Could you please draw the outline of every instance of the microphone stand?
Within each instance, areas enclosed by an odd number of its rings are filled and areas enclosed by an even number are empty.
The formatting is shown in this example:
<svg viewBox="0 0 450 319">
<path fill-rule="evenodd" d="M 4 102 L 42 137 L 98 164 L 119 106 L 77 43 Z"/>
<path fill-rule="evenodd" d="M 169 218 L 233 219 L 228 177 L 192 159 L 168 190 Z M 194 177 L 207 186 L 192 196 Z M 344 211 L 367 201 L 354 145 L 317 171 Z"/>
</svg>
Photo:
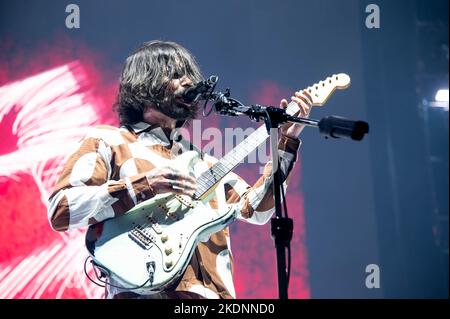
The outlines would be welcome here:
<svg viewBox="0 0 450 319">
<path fill-rule="evenodd" d="M 340 117 L 334 116 L 325 117 L 319 121 L 305 118 L 291 116 L 286 113 L 285 110 L 277 107 L 256 105 L 249 106 L 245 106 L 237 100 L 230 97 L 230 90 L 227 88 L 226 93 L 216 92 L 211 92 L 206 99 L 205 106 L 208 100 L 214 100 L 215 102 L 208 113 L 209 115 L 213 109 L 217 114 L 230 116 L 247 115 L 254 121 L 264 120 L 267 131 L 270 137 L 272 163 L 273 188 L 275 207 L 275 217 L 271 219 L 271 234 L 275 244 L 277 259 L 278 287 L 279 299 L 288 299 L 288 285 L 290 264 L 286 270 L 286 249 L 290 254 L 290 242 L 292 238 L 293 230 L 293 220 L 287 217 L 287 212 L 283 213 L 281 203 L 281 195 L 285 195 L 282 187 L 280 170 L 278 169 L 279 165 L 278 149 L 277 145 L 278 139 L 278 128 L 283 124 L 287 122 L 300 123 L 312 127 L 317 127 L 322 135 L 326 138 L 331 137 L 336 138 L 345 137 L 360 141 L 368 131 L 369 128 L 367 123 L 362 121 L 354 121 Z"/>
</svg>

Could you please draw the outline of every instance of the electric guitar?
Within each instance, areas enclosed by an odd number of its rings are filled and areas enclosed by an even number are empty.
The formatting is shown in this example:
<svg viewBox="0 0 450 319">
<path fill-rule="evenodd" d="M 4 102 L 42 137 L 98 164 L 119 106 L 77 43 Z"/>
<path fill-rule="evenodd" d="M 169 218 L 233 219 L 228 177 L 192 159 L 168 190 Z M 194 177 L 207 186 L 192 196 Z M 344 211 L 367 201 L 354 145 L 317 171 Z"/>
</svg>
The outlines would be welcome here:
<svg viewBox="0 0 450 319">
<path fill-rule="evenodd" d="M 218 209 L 212 209 L 207 202 L 215 196 L 217 187 L 223 187 L 221 180 L 249 155 L 255 149 L 265 142 L 269 136 L 264 125 L 262 125 L 215 164 L 195 177 L 193 167 L 200 159 L 200 153 L 193 151 L 185 152 L 170 161 L 169 165 L 189 173 L 197 179 L 198 187 L 193 197 L 170 193 L 160 194 L 137 205 L 122 216 L 110 219 L 89 227 L 86 237 L 86 246 L 96 266 L 120 283 L 124 289 L 131 289 L 138 293 L 147 293 L 151 291 L 159 291 L 183 274 L 190 260 L 198 243 L 207 241 L 210 235 L 223 229 L 235 219 L 237 212 L 236 207 L 225 203 L 219 204 Z M 342 73 L 327 78 L 305 89 L 311 97 L 314 106 L 322 106 L 336 89 L 346 89 L 350 84 L 350 77 Z M 299 108 L 295 101 L 287 105 L 287 114 L 296 114 Z"/>
</svg>

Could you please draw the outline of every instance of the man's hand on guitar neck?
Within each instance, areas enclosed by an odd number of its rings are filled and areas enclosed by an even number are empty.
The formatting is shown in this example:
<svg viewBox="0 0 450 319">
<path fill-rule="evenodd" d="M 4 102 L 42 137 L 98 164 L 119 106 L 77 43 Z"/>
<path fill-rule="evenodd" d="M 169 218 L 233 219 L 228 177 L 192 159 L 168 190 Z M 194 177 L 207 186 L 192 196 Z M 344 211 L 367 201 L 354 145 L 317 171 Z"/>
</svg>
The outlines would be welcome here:
<svg viewBox="0 0 450 319">
<path fill-rule="evenodd" d="M 295 92 L 295 95 L 291 97 L 291 100 L 298 104 L 300 109 L 294 116 L 302 117 L 305 118 L 309 117 L 309 114 L 312 107 L 312 100 L 310 95 L 306 92 L 302 93 L 298 92 Z M 301 132 L 305 126 L 303 124 L 295 123 L 285 123 L 281 128 L 281 134 L 293 139 L 298 139 Z M 285 109 L 288 105 L 288 101 L 286 99 L 282 99 L 279 106 Z"/>
<path fill-rule="evenodd" d="M 195 179 L 190 176 L 183 173 L 173 168 L 169 167 L 165 167 L 161 168 L 156 168 L 150 171 L 147 175 L 148 184 L 152 188 L 155 195 L 158 194 L 170 192 L 183 195 L 193 196 L 197 187 L 197 183 Z"/>
</svg>

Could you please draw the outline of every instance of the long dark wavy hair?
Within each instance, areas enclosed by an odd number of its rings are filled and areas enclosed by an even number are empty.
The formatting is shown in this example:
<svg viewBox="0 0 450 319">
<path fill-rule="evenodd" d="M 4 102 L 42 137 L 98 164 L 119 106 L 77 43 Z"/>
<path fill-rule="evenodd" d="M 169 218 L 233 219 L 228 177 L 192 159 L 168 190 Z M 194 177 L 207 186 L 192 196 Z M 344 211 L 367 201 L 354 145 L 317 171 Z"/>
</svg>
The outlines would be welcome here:
<svg viewBox="0 0 450 319">
<path fill-rule="evenodd" d="M 193 83 L 201 81 L 203 77 L 193 55 L 182 46 L 174 42 L 170 42 L 156 40 L 143 43 L 132 55 L 126 59 L 121 76 L 118 96 L 113 108 L 117 114 L 121 125 L 132 124 L 143 120 L 143 112 L 146 106 L 151 105 L 157 105 L 163 100 L 166 90 L 168 84 L 172 79 L 187 75 Z"/>
</svg>

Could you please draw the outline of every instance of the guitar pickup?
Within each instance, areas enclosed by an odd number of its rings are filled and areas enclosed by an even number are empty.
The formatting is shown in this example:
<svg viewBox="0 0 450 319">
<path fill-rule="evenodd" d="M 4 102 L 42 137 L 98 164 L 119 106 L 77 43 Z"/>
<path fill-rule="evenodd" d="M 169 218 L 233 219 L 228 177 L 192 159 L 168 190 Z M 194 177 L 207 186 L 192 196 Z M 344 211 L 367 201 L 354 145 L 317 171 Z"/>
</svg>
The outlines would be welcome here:
<svg viewBox="0 0 450 319">
<path fill-rule="evenodd" d="M 157 222 L 155 218 L 151 216 L 147 216 L 148 219 L 150 223 L 152 228 L 155 232 L 156 234 L 160 235 L 162 232 L 162 230 L 160 226 Z"/>
<path fill-rule="evenodd" d="M 162 233 L 162 229 L 161 229 L 160 225 L 156 224 L 152 224 L 151 226 L 155 232 L 156 234 L 160 235 Z"/>
<path fill-rule="evenodd" d="M 172 220 L 174 221 L 178 221 L 180 219 L 178 215 L 174 212 L 167 212 L 167 216 Z"/>
<path fill-rule="evenodd" d="M 134 228 L 134 229 L 128 232 L 128 237 L 142 248 L 146 250 L 150 249 L 155 241 L 156 238 L 145 229 L 141 229 L 137 227 Z"/>
<path fill-rule="evenodd" d="M 190 209 L 195 208 L 194 202 L 192 200 L 182 197 L 184 196 L 176 195 L 175 197 L 181 204 Z"/>
</svg>

